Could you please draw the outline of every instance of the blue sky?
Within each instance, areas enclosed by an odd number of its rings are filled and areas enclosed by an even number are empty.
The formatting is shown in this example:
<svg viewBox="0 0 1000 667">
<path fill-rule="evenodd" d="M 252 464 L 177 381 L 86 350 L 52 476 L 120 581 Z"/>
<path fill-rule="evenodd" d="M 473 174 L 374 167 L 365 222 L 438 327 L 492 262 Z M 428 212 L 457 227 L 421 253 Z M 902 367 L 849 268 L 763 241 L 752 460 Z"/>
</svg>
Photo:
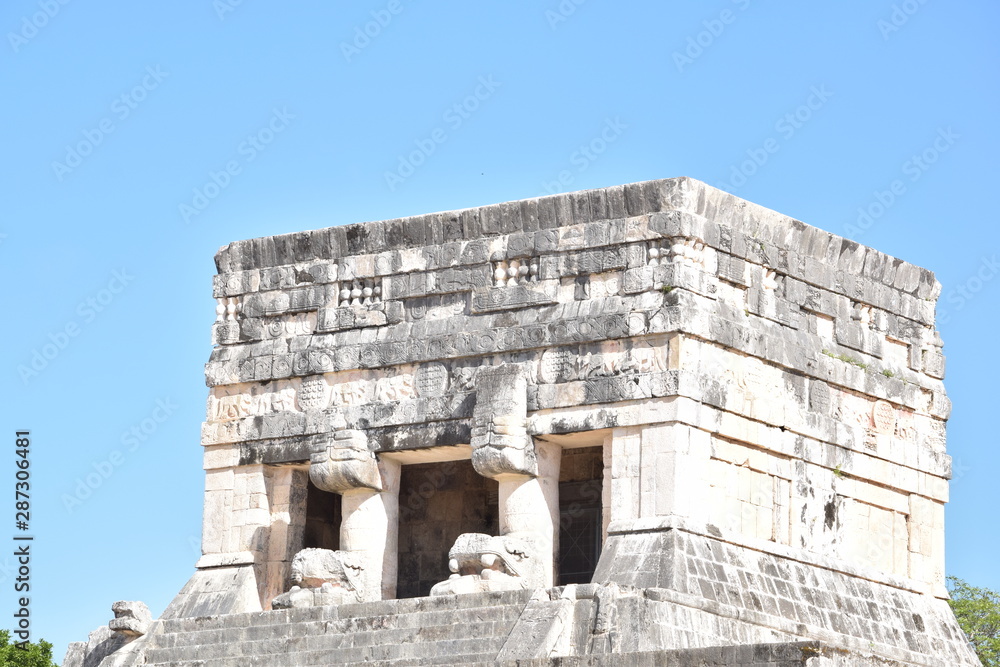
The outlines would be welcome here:
<svg viewBox="0 0 1000 667">
<path fill-rule="evenodd" d="M 0 10 L 3 156 L 0 254 L 5 290 L 3 427 L 11 448 L 18 427 L 32 430 L 33 636 L 53 640 L 60 660 L 66 645 L 109 619 L 114 599 L 141 599 L 158 615 L 189 577 L 197 557 L 203 480 L 199 431 L 207 396 L 202 369 L 210 351 L 212 255 L 232 240 L 497 202 L 684 174 L 935 271 L 944 288 L 939 310 L 948 359 L 947 387 L 955 406 L 948 434 L 956 472 L 947 518 L 948 573 L 1000 590 L 996 508 L 1000 506 L 995 401 L 1000 360 L 994 349 L 1000 318 L 1000 236 L 993 204 L 996 181 L 1000 5 L 982 0 L 846 0 L 837 3 L 540 1 L 535 3 L 374 1 L 348 3 L 181 0 L 171 3 L 8 0 Z M 14 604 L 12 557 L 0 557 L 0 625 L 9 628 Z M 13 487 L 13 451 L 4 482 Z"/>
</svg>

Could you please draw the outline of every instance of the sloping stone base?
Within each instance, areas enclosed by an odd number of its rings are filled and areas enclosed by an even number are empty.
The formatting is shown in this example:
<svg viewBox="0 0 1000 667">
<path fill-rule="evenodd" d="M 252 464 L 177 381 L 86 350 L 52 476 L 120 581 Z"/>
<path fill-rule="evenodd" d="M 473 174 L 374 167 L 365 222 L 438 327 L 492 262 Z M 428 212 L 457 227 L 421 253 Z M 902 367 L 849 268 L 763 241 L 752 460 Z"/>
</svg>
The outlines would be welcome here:
<svg viewBox="0 0 1000 667">
<path fill-rule="evenodd" d="M 198 570 L 175 597 L 162 615 L 163 619 L 216 616 L 261 610 L 256 579 L 252 565 L 242 565 Z"/>
<path fill-rule="evenodd" d="M 818 640 L 837 647 L 875 655 L 904 664 L 949 665 L 979 665 L 946 600 L 916 591 L 918 583 L 846 567 L 841 563 L 811 557 L 779 545 L 727 535 L 714 528 L 698 530 L 676 519 L 630 524 L 626 531 L 610 534 L 593 581 L 644 590 L 644 598 L 665 604 L 637 605 L 627 597 L 619 601 L 656 630 L 655 647 L 702 646 L 794 640 Z"/>
</svg>

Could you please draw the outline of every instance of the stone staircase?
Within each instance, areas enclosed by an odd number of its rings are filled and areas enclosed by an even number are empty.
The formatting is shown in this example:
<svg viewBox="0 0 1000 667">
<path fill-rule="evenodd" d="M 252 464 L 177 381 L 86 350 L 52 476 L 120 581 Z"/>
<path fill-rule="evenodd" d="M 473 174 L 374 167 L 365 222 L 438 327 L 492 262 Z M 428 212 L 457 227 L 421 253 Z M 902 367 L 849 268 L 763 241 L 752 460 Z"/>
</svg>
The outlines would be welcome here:
<svg viewBox="0 0 1000 667">
<path fill-rule="evenodd" d="M 273 611 L 162 619 L 153 622 L 145 635 L 108 655 L 104 650 L 80 658 L 74 665 L 88 667 L 182 666 L 187 667 L 306 667 L 312 665 L 463 665 L 469 667 L 894 667 L 944 664 L 892 659 L 824 641 L 804 640 L 731 619 L 728 632 L 740 635 L 730 644 L 718 631 L 719 617 L 680 603 L 661 600 L 667 592 L 661 589 L 641 591 L 588 584 L 563 588 L 429 597 Z"/>
<path fill-rule="evenodd" d="M 531 596 L 531 591 L 513 591 L 499 593 L 393 600 L 371 603 L 238 614 L 222 616 L 165 620 L 150 633 L 145 650 L 146 666 L 175 665 L 217 667 L 340 665 L 360 664 L 413 665 L 493 663 Z"/>
</svg>

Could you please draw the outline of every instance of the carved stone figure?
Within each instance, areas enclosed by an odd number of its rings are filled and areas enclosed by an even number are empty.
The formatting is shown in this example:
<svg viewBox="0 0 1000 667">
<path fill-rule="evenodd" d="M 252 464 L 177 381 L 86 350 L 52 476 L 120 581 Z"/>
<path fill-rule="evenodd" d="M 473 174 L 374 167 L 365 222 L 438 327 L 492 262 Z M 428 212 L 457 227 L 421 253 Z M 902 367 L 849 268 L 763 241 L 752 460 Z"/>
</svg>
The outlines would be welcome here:
<svg viewBox="0 0 1000 667">
<path fill-rule="evenodd" d="M 330 492 L 339 493 L 360 488 L 367 488 L 378 491 L 383 489 L 375 455 L 369 450 L 367 436 L 363 431 L 346 429 L 338 431 L 319 448 L 312 452 L 309 472 L 310 478 L 317 487 Z"/>
<path fill-rule="evenodd" d="M 116 601 L 111 607 L 116 617 L 109 622 L 109 627 L 112 631 L 128 638 L 134 638 L 145 634 L 152 620 L 151 614 L 148 608 L 143 602 L 135 601 Z"/>
<path fill-rule="evenodd" d="M 505 475 L 519 475 L 536 476 L 537 470 L 533 444 L 526 431 L 527 399 L 527 384 L 524 368 L 513 364 L 505 364 L 500 366 L 480 368 L 476 376 L 476 402 L 473 414 L 471 436 L 473 452 L 472 457 L 473 465 L 480 474 L 494 478 Z"/>
<path fill-rule="evenodd" d="M 542 541 L 529 531 L 498 536 L 476 533 L 461 534 L 449 552 L 449 568 L 453 573 L 448 580 L 437 584 L 431 590 L 432 596 L 479 592 L 537 588 L 545 585 L 545 560 L 541 556 Z"/>
<path fill-rule="evenodd" d="M 357 602 L 364 600 L 364 574 L 365 564 L 362 556 L 349 552 L 315 548 L 307 548 L 298 552 L 293 559 L 291 571 L 292 589 L 272 599 L 272 608 L 277 609 L 332 605 Z"/>
</svg>

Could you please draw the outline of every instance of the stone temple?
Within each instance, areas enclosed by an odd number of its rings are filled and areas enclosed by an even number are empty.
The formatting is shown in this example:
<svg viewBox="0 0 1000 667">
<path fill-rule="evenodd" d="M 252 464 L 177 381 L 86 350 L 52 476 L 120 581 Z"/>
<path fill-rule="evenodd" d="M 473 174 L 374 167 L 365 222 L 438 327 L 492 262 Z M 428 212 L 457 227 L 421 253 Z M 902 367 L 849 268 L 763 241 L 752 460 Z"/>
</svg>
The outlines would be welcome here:
<svg viewBox="0 0 1000 667">
<path fill-rule="evenodd" d="M 950 474 L 944 429 L 950 406 L 943 387 L 944 359 L 933 316 L 940 287 L 930 272 L 684 177 L 231 243 L 216 255 L 214 344 L 205 372 L 209 391 L 202 441 L 206 475 L 202 552 L 195 573 L 158 620 L 139 602 L 115 602 L 115 619 L 70 648 L 64 665 L 474 665 L 978 666 L 945 600 L 943 518 Z"/>
</svg>

